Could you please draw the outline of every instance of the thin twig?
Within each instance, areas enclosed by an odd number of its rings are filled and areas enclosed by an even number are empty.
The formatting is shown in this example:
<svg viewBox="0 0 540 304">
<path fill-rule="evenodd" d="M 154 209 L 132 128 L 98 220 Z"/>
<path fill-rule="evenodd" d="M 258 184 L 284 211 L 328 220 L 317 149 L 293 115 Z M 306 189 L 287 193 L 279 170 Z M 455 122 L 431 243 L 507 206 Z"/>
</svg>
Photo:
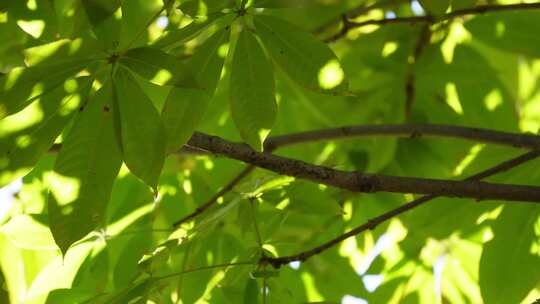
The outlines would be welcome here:
<svg viewBox="0 0 540 304">
<path fill-rule="evenodd" d="M 321 184 L 355 192 L 371 193 L 376 192 L 410 193 L 417 194 L 433 194 L 441 196 L 471 198 L 478 200 L 485 200 L 489 199 L 540 203 L 540 187 L 520 185 L 490 183 L 473 181 L 460 181 L 393 176 L 378 174 L 370 174 L 352 171 L 343 171 L 288 158 L 265 153 L 261 153 L 244 144 L 233 143 L 218 137 L 195 132 L 189 142 L 191 144 L 224 156 L 263 168 L 280 174 L 313 181 Z"/>
<path fill-rule="evenodd" d="M 389 0 L 385 1 L 379 1 L 375 3 L 366 5 L 364 4 L 359 5 L 353 8 L 349 11 L 344 13 L 344 14 L 348 19 L 352 19 L 364 15 L 372 10 L 385 8 L 391 6 L 407 3 L 411 0 Z M 314 32 L 315 34 L 325 32 L 328 28 L 332 27 L 342 21 L 342 17 L 340 16 L 324 24 L 319 26 Z"/>
<path fill-rule="evenodd" d="M 338 244 L 349 237 L 355 236 L 367 230 L 372 230 L 382 223 L 386 221 L 421 205 L 439 196 L 435 195 L 426 195 L 390 211 L 369 220 L 364 224 L 357 227 L 321 245 L 306 251 L 293 255 L 273 258 L 264 255 L 260 260 L 260 264 L 270 264 L 275 268 L 279 268 L 284 265 L 294 261 L 304 261 L 311 257 L 320 253 Z M 540 156 L 540 150 L 535 150 L 504 162 L 496 166 L 464 179 L 467 181 L 473 181 L 482 179 L 511 169 L 517 166 Z"/>
<path fill-rule="evenodd" d="M 344 26 L 347 29 L 341 31 L 333 36 L 324 41 L 330 42 L 335 41 L 343 37 L 352 29 L 370 25 L 406 24 L 413 25 L 423 23 L 433 24 L 434 23 L 445 21 L 458 17 L 470 15 L 478 15 L 492 12 L 496 12 L 520 10 L 533 10 L 540 9 L 540 2 L 536 3 L 523 3 L 503 5 L 483 5 L 457 10 L 444 15 L 436 16 L 427 15 L 421 16 L 402 17 L 394 18 L 374 19 L 361 22 L 354 22 L 349 20 Z"/>
<path fill-rule="evenodd" d="M 218 192 L 214 195 L 206 202 L 191 213 L 173 224 L 174 227 L 177 227 L 186 222 L 194 218 L 203 213 L 208 209 L 214 205 L 220 197 L 224 195 L 230 191 L 246 176 L 256 167 L 252 165 L 248 165 L 224 187 Z"/>
<path fill-rule="evenodd" d="M 271 137 L 265 143 L 265 148 L 267 149 L 286 146 L 301 143 L 370 136 L 403 136 L 415 138 L 427 136 L 432 137 L 434 136 L 456 138 L 470 140 L 479 143 L 487 143 L 503 145 L 519 148 L 536 149 L 540 149 L 540 136 L 529 134 L 522 134 L 498 131 L 487 129 L 435 124 L 389 124 L 387 125 L 356 125 L 310 131 Z"/>
<path fill-rule="evenodd" d="M 180 276 L 184 274 L 201 271 L 205 270 L 209 270 L 219 268 L 223 268 L 235 266 L 252 266 L 256 264 L 253 262 L 234 262 L 232 263 L 228 263 L 205 266 L 204 266 L 192 269 L 188 269 L 186 270 L 157 277 L 154 277 L 155 280 L 161 280 L 166 279 L 177 276 Z"/>
<path fill-rule="evenodd" d="M 415 66 L 425 48 L 430 42 L 431 34 L 431 30 L 429 25 L 424 25 L 420 31 L 420 35 L 411 55 L 408 64 L 408 69 L 405 82 L 405 120 L 409 120 L 411 112 L 415 99 L 416 93 L 415 81 L 416 79 L 415 71 L 414 73 Z"/>
<path fill-rule="evenodd" d="M 254 204 L 255 203 L 253 198 L 252 198 L 248 200 L 248 202 L 250 210 L 252 222 L 253 222 L 254 230 L 259 248 L 262 250 L 263 244 L 259 228 L 258 229 L 258 224 L 256 216 L 256 212 Z"/>
</svg>

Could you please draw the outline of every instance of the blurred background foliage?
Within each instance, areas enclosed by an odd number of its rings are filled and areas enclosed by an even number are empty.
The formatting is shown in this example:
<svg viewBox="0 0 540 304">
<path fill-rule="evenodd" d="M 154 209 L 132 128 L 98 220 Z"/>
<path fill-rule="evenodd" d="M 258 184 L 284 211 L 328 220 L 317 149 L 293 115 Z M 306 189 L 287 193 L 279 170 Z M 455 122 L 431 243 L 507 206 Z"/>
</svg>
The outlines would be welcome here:
<svg viewBox="0 0 540 304">
<path fill-rule="evenodd" d="M 111 200 L 106 209 L 105 226 L 73 245 L 63 257 L 49 231 L 47 174 L 53 169 L 56 153 L 47 153 L 20 178 L 12 181 L 13 172 L 6 168 L 0 175 L 3 187 L 0 191 L 0 303 L 303 303 L 531 303 L 540 296 L 540 207 L 529 205 L 441 198 L 350 239 L 302 263 L 296 261 L 277 270 L 256 263 L 261 253 L 283 256 L 312 248 L 412 199 L 412 195 L 385 194 L 354 194 L 257 169 L 218 201 L 218 205 L 178 229 L 172 224 L 193 211 L 243 170 L 243 163 L 211 155 L 173 154 L 167 158 L 159 180 L 158 196 L 123 165 L 113 188 Z M 415 123 L 442 123 L 537 134 L 540 127 L 540 11 L 520 10 L 460 17 L 427 26 L 423 23 L 374 25 L 353 29 L 329 44 L 339 59 L 349 82 L 349 94 L 328 95 L 300 87 L 279 69 L 274 69 L 278 112 L 270 136 L 350 124 Z M 279 149 L 278 154 L 340 169 L 408 176 L 461 179 L 519 154 L 518 150 L 447 139 L 386 137 L 317 142 Z M 82 5 L 85 0 L 0 0 L 0 73 L 61 58 L 93 54 L 92 40 L 84 40 L 82 48 L 56 47 L 47 53 L 42 46 L 63 40 L 100 36 L 102 42 L 115 35 L 113 26 L 93 34 L 88 30 L 100 15 L 88 17 Z M 354 21 L 424 15 L 427 8 L 437 15 L 437 1 L 364 0 L 268 1 L 267 8 L 258 8 L 253 11 L 282 18 L 323 40 L 339 32 L 341 15 L 355 11 Z M 120 46 L 136 36 L 134 47 L 162 41 L 164 35 L 208 16 L 208 20 L 238 5 L 237 1 L 191 0 L 182 1 L 138 0 L 138 10 L 114 22 L 126 23 L 119 42 Z M 229 112 L 228 61 L 198 130 L 235 141 L 242 141 Z M 31 134 L 52 109 L 36 106 L 0 120 L 1 145 L 8 145 L 14 134 Z M 233 22 L 226 16 L 197 32 L 174 37 L 163 49 L 182 60 L 189 60 L 213 32 Z M 532 161 L 509 172 L 495 176 L 490 181 L 540 185 L 539 161 Z M 137 80 L 158 109 L 164 105 L 169 88 Z M 512 4 L 518 1 L 453 1 L 442 13 L 485 4 Z M 414 98 L 406 112 L 407 82 L 413 76 Z M 414 56 L 426 27 L 431 32 L 418 55 Z M 219 49 L 225 54 L 229 46 L 225 42 Z M 61 144 L 69 124 L 56 142 Z"/>
</svg>

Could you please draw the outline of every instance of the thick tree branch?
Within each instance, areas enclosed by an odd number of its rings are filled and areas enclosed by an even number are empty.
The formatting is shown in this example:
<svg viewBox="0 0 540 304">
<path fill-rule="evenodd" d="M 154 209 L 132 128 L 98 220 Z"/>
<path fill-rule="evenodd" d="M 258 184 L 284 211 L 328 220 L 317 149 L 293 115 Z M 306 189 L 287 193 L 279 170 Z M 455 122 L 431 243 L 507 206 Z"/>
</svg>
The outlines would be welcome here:
<svg viewBox="0 0 540 304">
<path fill-rule="evenodd" d="M 500 184 L 471 181 L 459 181 L 393 176 L 342 171 L 322 166 L 315 165 L 300 161 L 265 153 L 258 152 L 246 145 L 229 142 L 216 136 L 211 136 L 200 133 L 195 133 L 190 140 L 189 144 L 212 152 L 216 154 L 221 155 L 263 168 L 280 174 L 313 181 L 319 183 L 355 192 L 364 192 L 368 193 L 377 192 L 411 193 L 416 194 L 432 194 L 442 196 L 471 198 L 479 200 L 485 200 L 489 199 L 540 203 L 540 187 L 519 185 Z"/>
<path fill-rule="evenodd" d="M 335 41 L 345 36 L 351 29 L 371 25 L 405 24 L 413 25 L 421 23 L 433 23 L 440 22 L 463 16 L 472 15 L 477 15 L 493 12 L 521 10 L 533 10 L 540 9 L 540 2 L 538 3 L 523 3 L 503 5 L 482 5 L 453 11 L 447 14 L 439 16 L 432 16 L 430 15 L 420 16 L 402 17 L 394 18 L 376 19 L 359 22 L 355 22 L 348 20 L 344 22 L 342 30 L 333 36 L 326 39 L 325 42 L 330 42 Z"/>
<path fill-rule="evenodd" d="M 348 238 L 359 234 L 367 230 L 372 230 L 382 223 L 386 221 L 421 205 L 437 197 L 436 195 L 426 195 L 410 202 L 390 211 L 369 220 L 365 223 L 321 245 L 306 251 L 293 255 L 273 258 L 265 256 L 261 258 L 260 263 L 265 264 L 270 264 L 275 268 L 279 268 L 284 265 L 294 261 L 304 261 L 311 257 L 331 248 Z M 469 181 L 479 180 L 511 169 L 517 166 L 540 156 L 540 150 L 535 150 L 504 162 L 496 166 L 469 177 L 464 180 Z"/>
<path fill-rule="evenodd" d="M 497 144 L 519 148 L 540 149 L 540 136 L 529 134 L 521 134 L 497 131 L 487 129 L 463 127 L 448 125 L 422 124 L 391 124 L 389 125 L 366 125 L 346 126 L 337 128 L 317 130 L 272 137 L 265 142 L 265 148 L 269 149 L 307 142 L 322 141 L 335 139 L 350 138 L 369 136 L 403 136 L 412 137 L 435 136 L 465 139 L 477 142 Z"/>
</svg>

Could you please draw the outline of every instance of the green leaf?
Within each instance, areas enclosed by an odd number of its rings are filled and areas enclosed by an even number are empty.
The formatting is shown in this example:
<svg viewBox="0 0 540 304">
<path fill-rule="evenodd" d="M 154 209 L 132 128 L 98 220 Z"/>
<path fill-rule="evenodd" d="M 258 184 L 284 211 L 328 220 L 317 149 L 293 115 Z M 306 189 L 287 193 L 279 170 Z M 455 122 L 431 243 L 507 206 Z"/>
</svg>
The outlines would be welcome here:
<svg viewBox="0 0 540 304">
<path fill-rule="evenodd" d="M 203 117 L 210 100 L 210 96 L 205 92 L 201 90 L 177 88 L 173 88 L 167 98 L 162 114 L 163 122 L 167 136 L 167 152 L 172 153 L 179 150 L 189 139 Z"/>
<path fill-rule="evenodd" d="M 0 76 L 0 120 L 8 115 L 18 112 L 24 108 L 37 98 L 63 84 L 71 76 L 76 74 L 94 60 L 83 60 L 69 61 L 55 64 L 41 65 L 25 68 L 17 68 L 4 75 Z"/>
<path fill-rule="evenodd" d="M 166 139 L 165 131 L 159 114 L 148 97 L 144 93 L 134 78 L 125 68 L 119 67 L 114 75 L 115 95 L 115 106 L 118 110 L 117 117 L 117 127 L 120 132 L 121 145 L 125 163 L 132 173 L 138 177 L 150 186 L 156 189 L 158 181 L 164 162 L 165 157 Z"/>
<path fill-rule="evenodd" d="M 145 47 L 140 47 L 128 51 L 119 59 L 119 63 L 127 67 L 144 78 L 149 80 L 153 83 L 159 85 L 171 84 L 177 86 L 196 87 L 197 85 L 193 75 L 191 71 L 175 57 L 157 49 Z"/>
<path fill-rule="evenodd" d="M 50 226 L 55 240 L 64 255 L 72 244 L 86 235 L 104 223 L 105 211 L 110 198 L 111 190 L 121 164 L 121 153 L 114 133 L 113 118 L 110 104 L 113 98 L 111 86 L 105 86 L 89 99 L 86 105 L 81 108 L 72 128 L 63 143 L 55 164 L 54 171 L 47 177 L 51 187 L 48 203 Z"/>
<path fill-rule="evenodd" d="M 129 0 L 127 1 L 122 1 L 121 7 L 122 11 L 121 28 L 121 33 L 119 45 L 119 49 L 125 50 L 126 49 L 143 45 L 148 41 L 148 26 L 161 12 L 163 7 L 160 1 L 136 0 Z"/>
<path fill-rule="evenodd" d="M 95 297 L 95 291 L 87 289 L 77 288 L 65 288 L 61 289 L 56 289 L 51 291 L 48 296 L 45 304 L 66 304 L 81 303 L 85 303 Z"/>
<path fill-rule="evenodd" d="M 49 93 L 42 95 L 23 111 L 7 117 L 0 122 L 0 186 L 6 185 L 13 180 L 28 173 L 37 162 L 50 148 L 60 133 L 71 119 L 81 101 L 86 98 L 90 89 L 91 81 L 90 77 L 79 77 L 63 86 L 59 86 Z"/>
<path fill-rule="evenodd" d="M 174 29 L 166 32 L 158 39 L 152 43 L 152 47 L 160 49 L 169 49 L 182 44 L 194 38 L 198 35 L 216 20 L 224 16 L 223 14 L 217 14 L 206 18 L 200 18 L 196 19 L 187 25 L 183 27 L 178 29 Z"/>
<path fill-rule="evenodd" d="M 450 0 L 419 0 L 420 3 L 424 10 L 431 14 L 438 16 L 445 14 L 450 5 Z"/>
<path fill-rule="evenodd" d="M 115 14 L 119 9 L 121 1 L 119 0 L 81 0 L 85 11 L 94 33 L 105 49 L 116 49 L 119 45 L 121 26 L 120 19 L 116 18 Z"/>
<path fill-rule="evenodd" d="M 203 89 L 207 91 L 209 95 L 213 95 L 220 77 L 226 55 L 224 49 L 228 48 L 228 44 L 226 42 L 229 37 L 230 31 L 228 27 L 219 30 L 209 38 L 198 48 L 189 62 L 188 65 L 195 75 L 197 81 Z"/>
<path fill-rule="evenodd" d="M 310 34 L 299 29 L 295 26 L 281 19 L 269 16 L 258 15 L 254 17 L 254 23 L 256 27 L 257 33 L 274 60 L 284 71 L 289 77 L 299 84 L 311 90 L 334 94 L 342 94 L 348 92 L 348 84 L 341 66 L 337 57 L 328 46 Z"/>
<path fill-rule="evenodd" d="M 479 280 L 482 296 L 485 303 L 520 303 L 537 284 L 540 280 L 540 255 L 533 248 L 538 245 L 538 239 L 537 230 L 540 217 L 540 209 L 534 205 L 505 205 L 503 210 L 492 227 L 494 236 L 492 240 L 485 244 L 482 253 L 479 272 Z"/>
<path fill-rule="evenodd" d="M 100 59 L 103 63 L 106 58 L 106 54 L 104 54 L 98 41 L 92 38 L 86 37 L 85 38 L 69 39 L 63 39 L 48 43 L 28 48 L 23 51 L 26 65 L 31 67 L 41 65 L 41 66 L 54 65 L 62 63 L 66 63 L 66 68 L 69 65 L 76 65 L 80 60 L 81 62 L 88 60 L 90 64 L 94 61 L 99 63 Z"/>
<path fill-rule="evenodd" d="M 311 1 L 303 0 L 297 0 L 293 1 L 287 0 L 254 0 L 252 4 L 251 3 L 251 7 L 262 8 L 278 9 L 287 8 L 299 8 L 309 6 L 310 2 Z"/>
<path fill-rule="evenodd" d="M 79 1 L 73 0 L 58 0 L 54 2 L 54 9 L 57 17 L 57 21 L 59 32 L 62 37 L 74 37 L 79 31 L 83 26 L 86 21 L 85 14 L 85 10 L 81 6 Z"/>
<path fill-rule="evenodd" d="M 255 304 L 259 303 L 259 287 L 257 281 L 254 279 L 248 279 L 245 289 L 244 294 L 244 299 L 243 303 L 248 304 Z"/>
<path fill-rule="evenodd" d="M 162 116 L 168 139 L 167 147 L 167 151 L 171 153 L 178 150 L 187 142 L 205 114 L 208 105 L 217 85 L 223 67 L 224 59 L 218 52 L 228 36 L 228 30 L 220 30 L 212 36 L 202 45 L 197 50 L 193 57 L 188 64 L 192 70 L 197 72 L 195 76 L 198 82 L 203 88 L 203 90 L 174 87 L 168 95 L 167 100 L 163 109 Z"/>
<path fill-rule="evenodd" d="M 251 273 L 251 275 L 255 278 L 266 278 L 275 277 L 279 277 L 279 270 L 259 270 Z"/>
<path fill-rule="evenodd" d="M 48 227 L 38 222 L 28 215 L 19 215 L 14 217 L 0 228 L 0 232 L 8 238 L 15 247 L 23 249 L 36 250 L 52 250 L 57 248 L 54 242 L 54 240 Z"/>
<path fill-rule="evenodd" d="M 257 39 L 247 29 L 240 33 L 235 49 L 232 61 L 230 80 L 230 97 L 232 117 L 243 139 L 256 150 L 262 150 L 262 143 L 268 134 L 275 121 L 277 109 L 275 98 L 275 87 L 272 67 Z"/>
<path fill-rule="evenodd" d="M 80 0 L 85 10 L 89 20 L 91 24 L 95 26 L 100 24 L 113 15 L 120 6 L 121 0 Z"/>
<path fill-rule="evenodd" d="M 364 150 L 352 150 L 348 152 L 348 158 L 350 162 L 353 166 L 355 170 L 361 172 L 365 172 L 368 164 L 369 162 L 369 153 Z"/>
</svg>

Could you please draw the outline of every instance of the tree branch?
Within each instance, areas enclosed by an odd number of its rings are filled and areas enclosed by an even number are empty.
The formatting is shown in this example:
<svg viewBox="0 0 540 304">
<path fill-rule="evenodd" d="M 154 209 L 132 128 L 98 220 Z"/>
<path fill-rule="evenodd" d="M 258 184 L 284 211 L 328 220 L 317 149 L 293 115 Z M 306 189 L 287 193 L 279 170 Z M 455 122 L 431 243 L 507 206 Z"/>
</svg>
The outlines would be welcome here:
<svg viewBox="0 0 540 304">
<path fill-rule="evenodd" d="M 265 142 L 265 149 L 269 149 L 307 142 L 322 141 L 335 139 L 350 138 L 369 136 L 405 136 L 414 138 L 424 136 L 436 136 L 447 137 L 471 140 L 477 142 L 497 144 L 519 148 L 540 149 L 540 136 L 529 134 L 521 134 L 477 128 L 472 128 L 448 125 L 428 124 L 390 124 L 388 125 L 356 125 L 310 131 L 272 137 Z"/>
<path fill-rule="evenodd" d="M 420 16 L 402 17 L 394 18 L 376 19 L 359 22 L 355 22 L 348 20 L 344 22 L 342 30 L 338 33 L 324 40 L 327 42 L 335 41 L 345 36 L 351 29 L 371 25 L 403 24 L 415 25 L 421 23 L 436 23 L 452 19 L 457 17 L 469 15 L 477 15 L 493 12 L 521 10 L 531 10 L 540 9 L 540 2 L 538 3 L 523 3 L 503 5 L 482 5 L 458 10 L 439 16 L 432 16 L 430 15 Z"/>
<path fill-rule="evenodd" d="M 540 203 L 540 187 L 519 185 L 500 184 L 470 181 L 458 181 L 394 176 L 343 171 L 337 170 L 323 166 L 319 166 L 300 161 L 265 153 L 258 152 L 246 145 L 229 142 L 216 136 L 211 136 L 195 132 L 190 140 L 189 144 L 212 152 L 216 154 L 221 155 L 263 168 L 280 174 L 313 181 L 319 183 L 355 192 L 364 192 L 368 193 L 381 192 L 424 194 L 432 194 L 441 196 L 471 198 L 478 200 L 485 200 L 489 199 Z"/>
<path fill-rule="evenodd" d="M 284 265 L 294 261 L 304 261 L 311 257 L 320 253 L 338 244 L 348 238 L 359 234 L 367 230 L 372 230 L 382 223 L 405 212 L 417 207 L 439 196 L 435 195 L 426 195 L 410 202 L 390 211 L 369 220 L 364 224 L 357 227 L 321 245 L 306 251 L 294 255 L 272 258 L 274 257 L 263 256 L 258 263 L 265 264 L 270 264 L 275 268 L 279 268 Z M 496 166 L 464 179 L 467 181 L 479 180 L 511 169 L 517 166 L 540 156 L 540 150 L 535 150 L 504 162 Z"/>
</svg>

